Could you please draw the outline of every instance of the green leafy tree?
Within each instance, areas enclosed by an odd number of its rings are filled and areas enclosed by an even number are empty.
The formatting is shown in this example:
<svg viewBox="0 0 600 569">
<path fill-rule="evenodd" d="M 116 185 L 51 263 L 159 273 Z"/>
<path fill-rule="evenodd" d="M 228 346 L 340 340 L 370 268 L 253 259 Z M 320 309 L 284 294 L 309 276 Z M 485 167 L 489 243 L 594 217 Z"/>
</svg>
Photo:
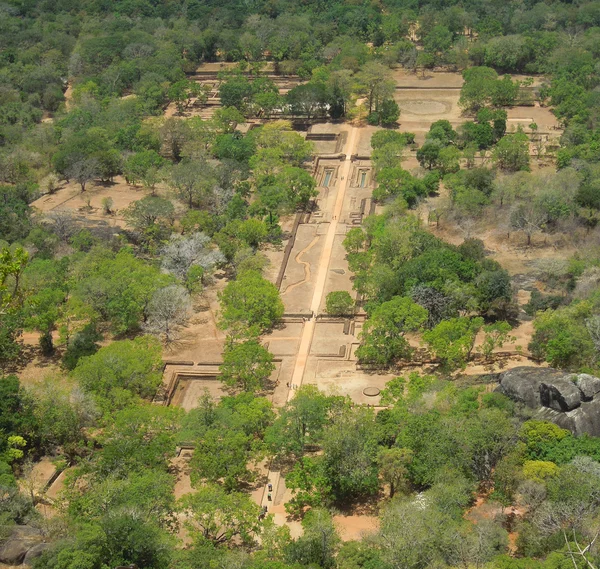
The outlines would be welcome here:
<svg viewBox="0 0 600 569">
<path fill-rule="evenodd" d="M 126 407 L 114 414 L 110 423 L 98 438 L 102 448 L 98 454 L 93 469 L 100 478 L 107 476 L 124 477 L 134 472 L 141 473 L 153 470 L 167 472 L 170 460 L 175 456 L 177 436 L 181 423 L 182 412 L 180 408 L 156 406 L 148 403 Z"/>
<path fill-rule="evenodd" d="M 199 488 L 194 492 L 183 497 L 179 503 L 179 510 L 185 514 L 186 520 L 185 524 L 193 538 L 199 537 L 212 543 L 217 546 L 225 546 L 231 544 L 234 540 L 238 540 L 247 545 L 253 544 L 260 531 L 262 524 L 259 517 L 260 508 L 247 494 L 235 492 L 228 493 L 218 485 L 208 484 Z"/>
<path fill-rule="evenodd" d="M 476 335 L 483 324 L 483 318 L 470 318 L 463 317 L 459 318 L 454 318 L 441 322 L 431 330 L 424 332 L 423 338 L 429 348 L 433 353 L 447 369 L 452 370 L 463 368 L 470 358 Z"/>
<path fill-rule="evenodd" d="M 259 334 L 273 327 L 278 320 L 283 316 L 284 308 L 277 289 L 274 285 L 255 272 L 246 272 L 238 277 L 238 279 L 229 283 L 220 295 L 221 307 L 221 314 L 220 323 L 222 327 L 243 331 L 250 334 L 254 331 Z"/>
<path fill-rule="evenodd" d="M 396 124 L 400 117 L 400 109 L 398 105 L 395 100 L 391 99 L 385 99 L 382 103 L 379 111 L 379 115 L 380 123 L 384 126 L 391 126 Z"/>
<path fill-rule="evenodd" d="M 480 348 L 481 352 L 488 361 L 492 356 L 494 351 L 498 348 L 502 348 L 505 343 L 515 341 L 516 337 L 509 335 L 512 328 L 509 323 L 503 321 L 484 326 L 483 329 L 485 333 L 483 343 Z"/>
<path fill-rule="evenodd" d="M 346 291 L 333 291 L 328 294 L 326 298 L 326 309 L 327 313 L 333 316 L 344 316 L 352 314 L 354 310 L 354 302 L 350 294 Z"/>
<path fill-rule="evenodd" d="M 413 454 L 411 449 L 395 448 L 383 449 L 379 450 L 378 459 L 379 471 L 382 478 L 390 487 L 390 498 L 393 498 L 397 490 L 407 490 L 407 480 L 408 472 L 407 467 L 411 462 Z"/>
<path fill-rule="evenodd" d="M 373 61 L 365 64 L 357 75 L 357 79 L 361 90 L 367 97 L 369 113 L 375 111 L 379 111 L 381 106 L 385 100 L 390 99 L 393 94 L 395 86 L 394 82 L 389 79 L 389 71 L 383 64 Z"/>
<path fill-rule="evenodd" d="M 105 400 L 109 408 L 113 408 L 126 393 L 148 399 L 153 397 L 162 380 L 162 369 L 161 348 L 158 340 L 149 336 L 144 336 L 129 340 L 125 340 L 114 342 L 107 346 L 100 348 L 94 355 L 82 357 L 79 361 L 74 371 L 74 376 L 85 389 Z"/>
<path fill-rule="evenodd" d="M 171 224 L 173 219 L 174 211 L 174 206 L 169 200 L 156 196 L 147 196 L 139 200 L 134 202 L 126 208 L 123 214 L 128 223 L 135 229 L 140 232 L 148 234 L 157 229 L 159 230 Z"/>
<path fill-rule="evenodd" d="M 398 359 L 408 357 L 411 352 L 410 345 L 404 336 L 406 332 L 419 329 L 427 319 L 427 310 L 405 297 L 397 297 L 392 300 L 383 303 L 374 310 L 366 322 L 361 333 L 361 346 L 357 349 L 356 354 L 360 361 L 380 365 L 391 365 Z"/>
<path fill-rule="evenodd" d="M 230 387 L 240 388 L 245 391 L 255 391 L 263 389 L 275 368 L 273 361 L 273 355 L 256 340 L 252 339 L 237 343 L 232 341 L 227 342 L 223 356 L 223 363 L 220 367 L 222 381 Z"/>
<path fill-rule="evenodd" d="M 237 488 L 255 478 L 255 472 L 249 468 L 251 462 L 258 462 L 264 458 L 264 447 L 262 440 L 266 427 L 273 421 L 273 413 L 270 402 L 266 398 L 256 397 L 251 393 L 244 392 L 234 397 L 223 397 L 217 406 L 208 394 L 200 399 L 198 408 L 192 410 L 185 418 L 183 431 L 180 435 L 181 440 L 194 443 L 196 450 L 190 463 L 192 483 L 197 484 L 204 480 L 221 483 L 229 490 Z"/>
<path fill-rule="evenodd" d="M 91 251 L 74 270 L 76 280 L 73 284 L 73 295 L 67 302 L 63 316 L 64 328 L 70 328 L 67 320 L 72 319 L 87 324 L 94 317 L 110 322 L 113 330 L 117 333 L 139 330 L 147 308 L 156 290 L 172 283 L 175 278 L 161 273 L 159 269 L 136 258 L 130 249 L 125 248 L 115 254 L 100 247 Z M 65 330 L 65 335 L 70 335 L 71 330 Z"/>
<path fill-rule="evenodd" d="M 499 140 L 493 151 L 492 157 L 496 165 L 501 169 L 514 172 L 521 171 L 527 171 L 530 169 L 529 164 L 530 160 L 529 149 L 529 140 L 527 135 L 521 129 L 515 133 L 506 135 Z"/>
<path fill-rule="evenodd" d="M 205 161 L 195 160 L 184 160 L 175 165 L 171 170 L 169 180 L 169 184 L 174 190 L 177 197 L 183 201 L 185 201 L 190 209 L 201 204 L 207 200 L 213 187 L 216 183 L 212 169 Z"/>
<path fill-rule="evenodd" d="M 362 228 L 356 227 L 351 229 L 347 232 L 343 242 L 343 246 L 348 254 L 356 253 L 360 252 L 363 248 L 366 242 L 367 238 Z"/>
<path fill-rule="evenodd" d="M 272 452 L 280 456 L 294 456 L 299 457 L 303 455 L 307 446 L 316 446 L 321 440 L 323 429 L 328 420 L 330 412 L 342 403 L 339 398 L 328 396 L 319 391 L 315 385 L 303 385 L 297 392 L 295 397 L 283 407 L 273 425 L 266 430 L 265 440 Z"/>
<path fill-rule="evenodd" d="M 317 508 L 309 511 L 301 523 L 304 529 L 303 535 L 288 545 L 286 556 L 290 562 L 311 566 L 316 566 L 326 569 L 336 567 L 336 554 L 341 541 L 333 522 L 331 515 L 326 509 Z"/>
<path fill-rule="evenodd" d="M 124 163 L 123 170 L 125 177 L 128 183 L 135 184 L 139 181 L 143 181 L 147 179 L 149 172 L 153 170 L 157 171 L 164 166 L 166 162 L 164 158 L 159 155 L 155 150 L 145 150 L 131 155 Z"/>
<path fill-rule="evenodd" d="M 359 408 L 343 408 L 341 412 L 333 417 L 331 422 L 324 431 L 322 444 L 323 452 L 323 471 L 330 487 L 334 500 L 338 503 L 344 503 L 347 499 L 375 494 L 378 488 L 377 463 L 377 444 L 375 434 L 375 424 L 374 415 L 371 409 Z"/>
<path fill-rule="evenodd" d="M 219 96 L 223 107 L 233 107 L 243 113 L 244 113 L 252 95 L 252 86 L 246 77 L 241 75 L 237 75 L 229 78 L 220 84 L 219 89 Z"/>
<path fill-rule="evenodd" d="M 476 112 L 489 103 L 495 86 L 498 75 L 494 69 L 487 67 L 473 67 L 463 71 L 464 84 L 461 89 L 459 104 L 465 111 L 472 112 Z"/>
</svg>

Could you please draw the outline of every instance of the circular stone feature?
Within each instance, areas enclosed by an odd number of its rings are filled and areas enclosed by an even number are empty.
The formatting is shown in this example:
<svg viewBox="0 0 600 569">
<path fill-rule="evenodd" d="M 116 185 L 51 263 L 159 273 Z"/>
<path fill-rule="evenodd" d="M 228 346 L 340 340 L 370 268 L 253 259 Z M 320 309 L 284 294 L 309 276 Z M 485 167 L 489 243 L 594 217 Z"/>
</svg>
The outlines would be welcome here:
<svg viewBox="0 0 600 569">
<path fill-rule="evenodd" d="M 421 115 L 431 115 L 444 114 L 450 111 L 452 105 L 444 101 L 426 100 L 399 100 L 398 104 L 401 110 L 410 114 Z"/>
<path fill-rule="evenodd" d="M 375 387 L 367 387 L 363 390 L 363 394 L 370 397 L 374 397 L 379 395 L 381 390 Z"/>
</svg>

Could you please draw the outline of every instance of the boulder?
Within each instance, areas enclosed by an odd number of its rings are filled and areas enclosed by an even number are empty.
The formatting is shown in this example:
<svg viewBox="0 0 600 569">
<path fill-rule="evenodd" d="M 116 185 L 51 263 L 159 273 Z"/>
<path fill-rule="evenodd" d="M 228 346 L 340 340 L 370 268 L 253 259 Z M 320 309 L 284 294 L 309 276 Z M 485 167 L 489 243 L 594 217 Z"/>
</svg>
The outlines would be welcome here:
<svg viewBox="0 0 600 569">
<path fill-rule="evenodd" d="M 39 543 L 28 550 L 27 554 L 25 556 L 23 563 L 27 565 L 31 565 L 33 560 L 39 557 L 48 549 L 49 549 L 50 545 L 46 543 Z"/>
<path fill-rule="evenodd" d="M 22 563 L 26 555 L 30 549 L 39 544 L 42 539 L 40 532 L 36 529 L 29 526 L 14 526 L 10 536 L 0 548 L 0 563 L 5 563 L 9 565 L 18 565 Z"/>
<path fill-rule="evenodd" d="M 571 411 L 579 407 L 581 403 L 581 392 L 575 384 L 568 379 L 552 379 L 549 381 L 542 381 L 539 385 L 539 389 L 540 399 L 542 406 L 551 408 L 557 411 Z"/>
<path fill-rule="evenodd" d="M 522 366 L 500 373 L 498 377 L 499 385 L 497 390 L 513 400 L 536 410 L 535 419 L 552 422 L 578 436 L 586 434 L 600 438 L 600 378 L 585 374 L 570 374 L 549 368 L 538 368 Z"/>
<path fill-rule="evenodd" d="M 0 549 L 0 562 L 10 565 L 18 565 L 22 563 L 28 551 L 33 545 L 31 542 L 18 539 L 9 538 Z"/>
<path fill-rule="evenodd" d="M 540 389 L 540 383 L 552 380 L 558 380 L 566 374 L 547 368 L 540 368 L 520 366 L 499 374 L 499 379 L 500 385 L 498 390 L 509 398 L 535 409 L 541 406 Z"/>
<path fill-rule="evenodd" d="M 590 401 L 594 398 L 596 394 L 600 393 L 600 378 L 595 377 L 588 374 L 574 374 L 572 378 L 575 384 L 581 392 L 583 401 Z"/>
</svg>

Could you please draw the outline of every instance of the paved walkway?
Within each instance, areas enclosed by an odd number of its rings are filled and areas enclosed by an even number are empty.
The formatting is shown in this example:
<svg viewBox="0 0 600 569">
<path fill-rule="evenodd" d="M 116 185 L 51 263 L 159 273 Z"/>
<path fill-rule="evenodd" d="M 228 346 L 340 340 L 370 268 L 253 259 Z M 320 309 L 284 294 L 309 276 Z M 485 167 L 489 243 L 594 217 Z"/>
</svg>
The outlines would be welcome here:
<svg viewBox="0 0 600 569">
<path fill-rule="evenodd" d="M 345 146 L 346 159 L 339 171 L 338 189 L 331 219 L 325 236 L 325 240 L 318 266 L 316 268 L 316 282 L 310 306 L 313 316 L 303 325 L 298 352 L 290 384 L 299 388 L 302 384 L 315 330 L 316 318 L 323 299 L 333 248 L 334 241 L 341 215 L 348 185 L 350 181 L 351 155 L 356 152 L 359 129 L 355 127 L 351 127 Z M 269 470 L 268 475 L 268 483 L 272 484 L 271 502 L 268 498 L 268 491 L 264 492 L 261 504 L 271 510 L 278 492 L 280 480 L 280 472 Z M 295 389 L 290 389 L 288 393 L 288 402 L 295 396 Z"/>
</svg>

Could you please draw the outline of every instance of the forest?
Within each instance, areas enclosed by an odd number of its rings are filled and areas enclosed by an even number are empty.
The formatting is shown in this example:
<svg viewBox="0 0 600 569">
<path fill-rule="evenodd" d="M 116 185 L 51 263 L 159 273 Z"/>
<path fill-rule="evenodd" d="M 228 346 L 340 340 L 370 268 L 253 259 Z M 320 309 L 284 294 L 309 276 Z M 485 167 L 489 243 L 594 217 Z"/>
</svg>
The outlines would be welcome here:
<svg viewBox="0 0 600 569">
<path fill-rule="evenodd" d="M 352 0 L 4 0 L 0 5 L 0 566 L 51 569 L 566 569 L 600 568 L 600 433 L 574 431 L 498 389 L 498 375 L 520 365 L 555 371 L 571 387 L 588 381 L 600 393 L 600 1 Z M 411 113 L 402 89 L 439 92 L 438 79 L 457 102 L 446 114 Z M 363 397 L 365 385 L 378 385 L 376 403 Z M 356 393 L 343 384 L 349 376 L 365 382 Z M 48 466 L 54 475 L 41 481 L 37 473 Z M 366 525 L 349 534 L 350 519 Z M 203 371 L 197 392 L 190 384 Z"/>
</svg>

